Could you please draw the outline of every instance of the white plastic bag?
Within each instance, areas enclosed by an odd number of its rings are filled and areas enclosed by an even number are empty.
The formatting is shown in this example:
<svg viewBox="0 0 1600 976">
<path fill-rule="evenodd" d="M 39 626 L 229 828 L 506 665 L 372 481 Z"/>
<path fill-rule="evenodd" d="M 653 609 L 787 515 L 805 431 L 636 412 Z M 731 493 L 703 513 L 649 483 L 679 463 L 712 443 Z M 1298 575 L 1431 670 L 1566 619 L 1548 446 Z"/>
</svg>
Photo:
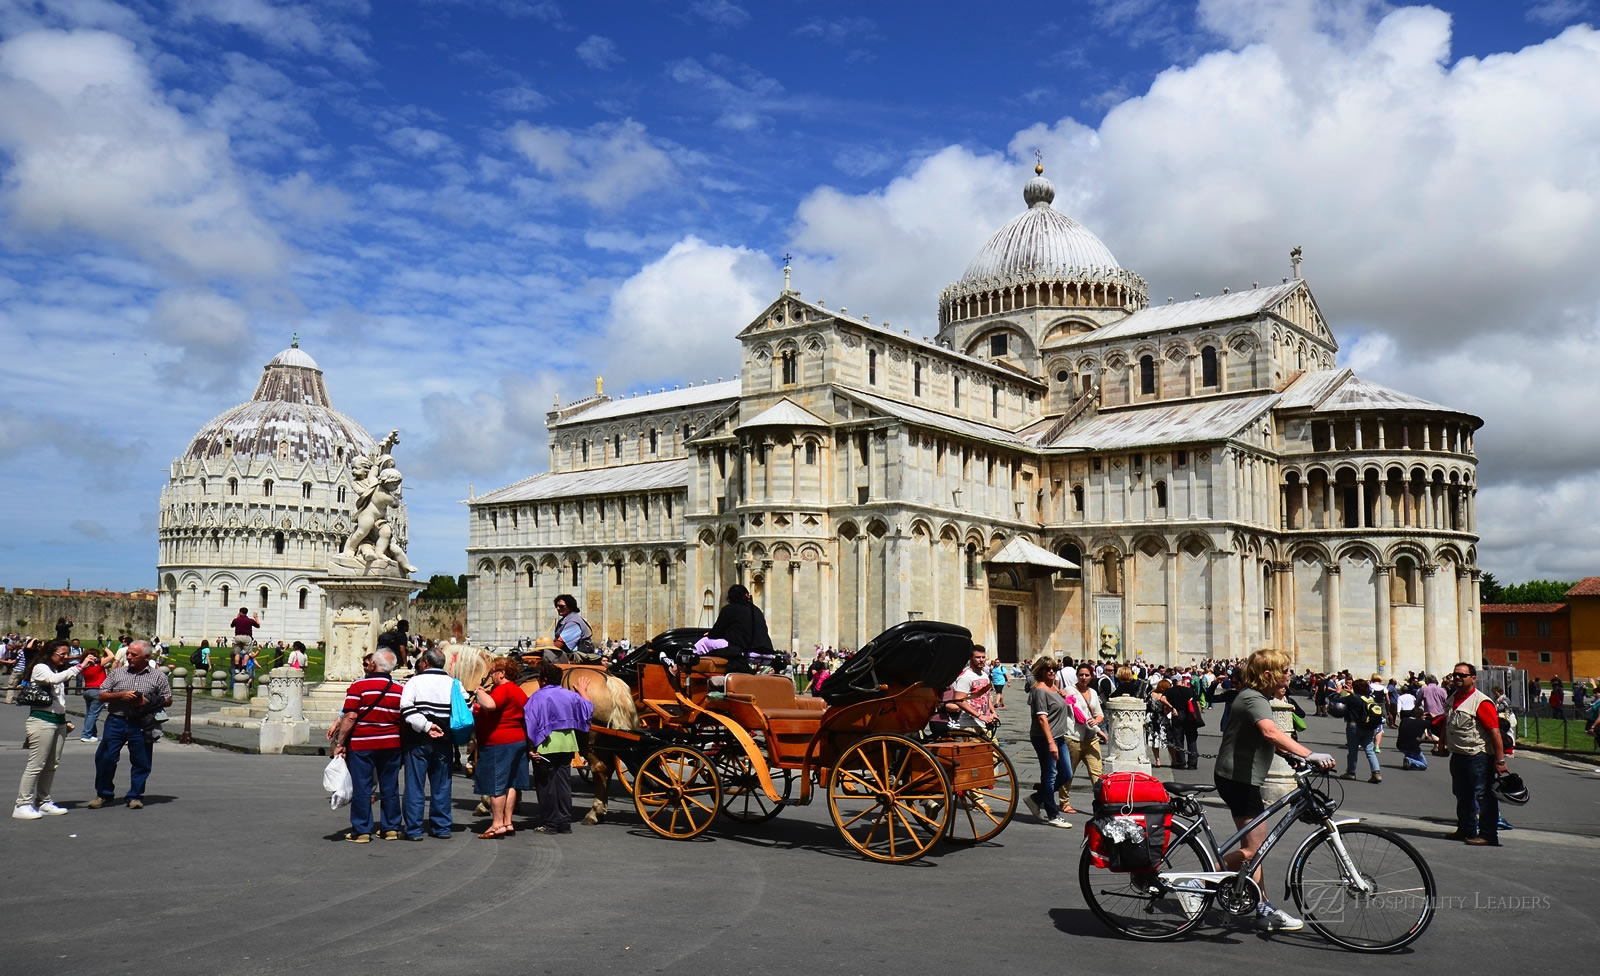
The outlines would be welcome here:
<svg viewBox="0 0 1600 976">
<path fill-rule="evenodd" d="M 323 789 L 330 794 L 330 808 L 336 810 L 350 803 L 353 795 L 353 783 L 344 758 L 340 756 L 332 757 L 324 770 L 322 781 Z"/>
</svg>

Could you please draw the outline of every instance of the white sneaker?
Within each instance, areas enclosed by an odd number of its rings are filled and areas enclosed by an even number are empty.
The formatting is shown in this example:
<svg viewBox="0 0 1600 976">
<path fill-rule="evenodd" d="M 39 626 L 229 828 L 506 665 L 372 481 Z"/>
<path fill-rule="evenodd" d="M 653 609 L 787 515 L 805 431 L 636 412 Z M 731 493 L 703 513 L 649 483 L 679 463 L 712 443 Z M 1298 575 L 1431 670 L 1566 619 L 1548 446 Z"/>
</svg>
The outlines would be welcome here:
<svg viewBox="0 0 1600 976">
<path fill-rule="evenodd" d="M 1031 794 L 1024 797 L 1024 802 L 1033 817 L 1037 819 L 1041 817 L 1041 803 Z"/>
<path fill-rule="evenodd" d="M 1074 825 L 1063 816 L 1059 816 L 1044 822 L 1049 826 L 1066 829 L 1071 829 Z"/>
<path fill-rule="evenodd" d="M 38 811 L 43 815 L 50 816 L 64 815 L 70 812 L 66 809 L 57 805 L 52 801 L 48 801 L 38 807 Z"/>
<path fill-rule="evenodd" d="M 1264 902 L 1258 908 L 1258 925 L 1262 928 L 1272 931 L 1280 931 L 1289 932 L 1298 931 L 1304 928 L 1303 920 L 1290 915 L 1285 911 Z"/>
<path fill-rule="evenodd" d="M 42 813 L 31 804 L 24 804 L 15 807 L 12 816 L 13 819 L 24 820 L 34 820 L 42 818 L 45 815 Z"/>
</svg>

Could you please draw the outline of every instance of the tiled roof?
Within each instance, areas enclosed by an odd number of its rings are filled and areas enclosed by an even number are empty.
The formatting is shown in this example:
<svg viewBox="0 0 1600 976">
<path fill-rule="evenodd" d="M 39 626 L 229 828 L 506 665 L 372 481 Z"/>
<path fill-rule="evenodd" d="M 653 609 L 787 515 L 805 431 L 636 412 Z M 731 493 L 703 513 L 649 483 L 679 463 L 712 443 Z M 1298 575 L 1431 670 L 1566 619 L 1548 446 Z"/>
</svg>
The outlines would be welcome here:
<svg viewBox="0 0 1600 976">
<path fill-rule="evenodd" d="M 1215 322 L 1224 322 L 1257 315 L 1274 305 L 1303 283 L 1303 279 L 1294 279 L 1287 283 L 1169 304 L 1149 306 L 1111 325 L 1075 335 L 1066 344 L 1075 344 L 1121 338 Z"/>
<path fill-rule="evenodd" d="M 1313 408 L 1319 404 L 1335 389 L 1353 374 L 1348 368 L 1325 370 L 1314 370 L 1303 372 L 1290 383 L 1281 394 L 1278 409 L 1287 410 Z"/>
<path fill-rule="evenodd" d="M 1076 423 L 1043 448 L 1093 450 L 1108 450 L 1220 440 L 1233 436 L 1272 407 L 1278 398 L 1274 395 L 1254 395 L 1207 401 L 1162 404 L 1101 412 Z"/>
<path fill-rule="evenodd" d="M 748 421 L 740 423 L 736 429 L 775 426 L 785 427 L 794 426 L 828 427 L 826 421 L 796 404 L 786 397 Z"/>
<path fill-rule="evenodd" d="M 1486 614 L 1507 613 L 1551 613 L 1565 610 L 1569 604 L 1563 603 L 1534 603 L 1530 604 L 1481 604 L 1481 612 Z"/>
<path fill-rule="evenodd" d="M 546 473 L 471 499 L 470 504 L 502 503 L 603 494 L 617 494 L 687 487 L 690 474 L 690 463 L 687 458 L 556 473 Z"/>
<path fill-rule="evenodd" d="M 1569 597 L 1578 596 L 1600 596 L 1600 576 L 1583 578 L 1564 594 Z"/>
<path fill-rule="evenodd" d="M 1011 431 L 901 403 L 853 390 L 840 390 L 840 392 L 890 416 L 916 424 L 1015 447 L 1029 447 L 1028 443 Z"/>
<path fill-rule="evenodd" d="M 1296 378 L 1282 393 L 1278 405 L 1279 410 L 1311 409 L 1314 413 L 1334 413 L 1381 409 L 1386 410 L 1413 410 L 1435 412 L 1464 413 L 1458 410 L 1374 383 L 1357 376 L 1348 367 L 1339 369 L 1308 371 Z"/>
<path fill-rule="evenodd" d="M 741 380 L 735 379 L 640 396 L 613 399 L 590 409 L 580 411 L 555 422 L 551 426 L 585 423 L 650 412 L 677 409 L 703 404 L 709 405 L 739 397 L 741 390 Z"/>
</svg>

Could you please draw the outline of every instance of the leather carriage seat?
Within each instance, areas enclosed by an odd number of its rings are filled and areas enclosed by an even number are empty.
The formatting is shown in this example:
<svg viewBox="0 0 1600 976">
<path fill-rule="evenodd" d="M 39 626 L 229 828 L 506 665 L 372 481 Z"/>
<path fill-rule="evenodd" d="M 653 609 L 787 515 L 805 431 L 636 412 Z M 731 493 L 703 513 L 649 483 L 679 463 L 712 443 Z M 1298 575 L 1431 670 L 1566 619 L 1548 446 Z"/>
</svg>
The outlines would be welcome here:
<svg viewBox="0 0 1600 976">
<path fill-rule="evenodd" d="M 690 672 L 694 674 L 724 674 L 727 669 L 728 659 L 723 657 L 709 656 L 702 656 L 694 661 Z"/>
<path fill-rule="evenodd" d="M 747 696 L 770 719 L 817 720 L 826 706 L 822 699 L 808 696 L 797 696 L 791 678 L 774 675 L 758 675 L 738 673 L 728 676 L 726 691 L 730 696 Z"/>
</svg>

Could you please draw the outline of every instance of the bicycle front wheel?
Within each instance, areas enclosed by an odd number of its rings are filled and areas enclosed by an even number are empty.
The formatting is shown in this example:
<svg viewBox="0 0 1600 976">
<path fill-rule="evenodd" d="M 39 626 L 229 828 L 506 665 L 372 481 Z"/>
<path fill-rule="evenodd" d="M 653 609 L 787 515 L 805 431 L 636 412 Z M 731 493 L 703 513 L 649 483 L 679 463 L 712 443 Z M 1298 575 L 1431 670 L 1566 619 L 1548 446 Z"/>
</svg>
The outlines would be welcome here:
<svg viewBox="0 0 1600 976">
<path fill-rule="evenodd" d="M 1336 832 L 1354 869 L 1370 890 L 1364 894 L 1335 848 L 1333 832 L 1324 830 L 1304 845 L 1290 868 L 1288 885 L 1293 900 L 1307 923 L 1328 941 L 1352 951 L 1377 953 L 1396 950 L 1416 940 L 1432 921 L 1437 893 L 1434 878 L 1425 860 L 1406 840 L 1388 830 L 1364 824 L 1341 825 Z"/>
<path fill-rule="evenodd" d="M 1170 845 L 1155 870 L 1144 872 L 1117 872 L 1095 867 L 1091 853 L 1085 845 L 1080 860 L 1080 887 L 1090 909 L 1109 928 L 1129 938 L 1144 941 L 1160 941 L 1178 937 L 1201 923 L 1213 899 L 1213 892 L 1198 880 L 1179 881 L 1169 885 L 1160 880 L 1158 872 L 1200 872 L 1218 870 L 1214 858 L 1198 837 L 1191 835 L 1181 843 Z M 1173 821 L 1174 837 L 1188 825 Z"/>
</svg>

